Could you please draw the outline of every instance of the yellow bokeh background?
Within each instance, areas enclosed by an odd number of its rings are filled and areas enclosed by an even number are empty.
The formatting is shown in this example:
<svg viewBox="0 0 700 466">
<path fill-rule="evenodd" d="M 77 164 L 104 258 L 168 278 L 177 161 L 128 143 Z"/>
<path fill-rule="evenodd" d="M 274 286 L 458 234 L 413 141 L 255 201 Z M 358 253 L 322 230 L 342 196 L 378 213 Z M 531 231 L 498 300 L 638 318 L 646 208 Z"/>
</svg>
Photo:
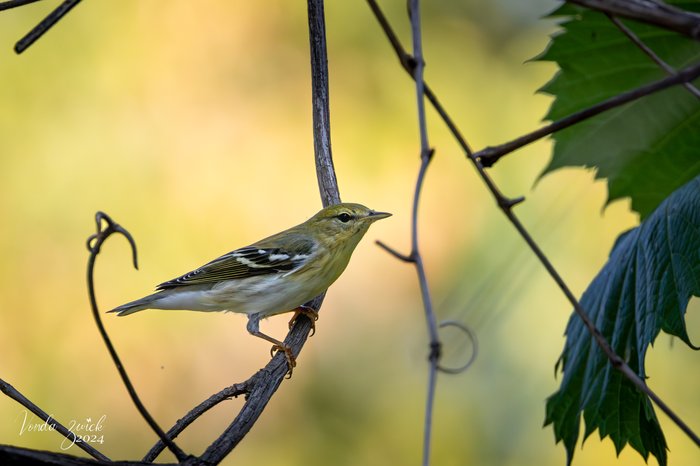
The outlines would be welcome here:
<svg viewBox="0 0 700 466">
<path fill-rule="evenodd" d="M 313 158 L 306 9 L 303 2 L 170 1 L 84 2 L 24 54 L 15 57 L 11 46 L 54 6 L 42 3 L 0 13 L 0 221 L 0 376 L 60 421 L 105 418 L 101 451 L 113 459 L 139 459 L 156 440 L 131 403 L 92 322 L 85 287 L 86 237 L 94 231 L 94 212 L 104 210 L 133 234 L 139 246 L 140 271 L 132 270 L 126 241 L 114 238 L 106 244 L 96 266 L 98 301 L 103 311 L 151 292 L 154 285 L 188 271 L 219 255 L 304 220 L 320 208 Z M 333 155 L 343 199 L 394 213 L 392 218 L 375 224 L 357 250 L 348 269 L 328 293 L 315 336 L 306 344 L 292 379 L 284 382 L 261 418 L 224 464 L 307 465 L 416 464 L 420 461 L 426 376 L 427 334 L 414 270 L 373 245 L 378 238 L 403 251 L 408 249 L 411 198 L 419 163 L 414 91 L 364 2 L 327 2 Z M 543 424 L 545 399 L 559 386 L 552 370 L 563 345 L 569 305 L 501 212 L 434 112 L 428 111 L 430 141 L 437 151 L 426 180 L 420 210 L 420 242 L 439 319 L 457 319 L 474 329 L 480 342 L 478 360 L 466 374 L 439 377 L 434 420 L 433 460 L 435 465 L 563 465 L 566 453 Z M 475 149 L 499 143 L 538 127 L 551 99 L 534 92 L 557 71 L 551 63 L 523 63 L 545 47 L 555 24 L 537 19 L 554 5 L 544 0 L 527 4 L 504 0 L 497 2 L 424 2 L 426 78 Z M 268 361 L 268 344 L 246 334 L 244 317 L 231 314 L 149 311 L 126 318 L 104 315 L 104 321 L 143 401 L 166 430 L 194 405 L 225 386 L 245 380 Z M 563 170 L 535 182 L 550 156 L 551 143 L 543 140 L 502 160 L 490 173 L 508 196 L 527 196 L 516 212 L 578 296 L 604 263 L 616 235 L 639 222 L 624 200 L 603 210 L 607 187 L 586 170 Z M 694 429 L 700 429 L 698 355 L 662 334 L 647 358 L 649 383 Z M 59 451 L 62 438 L 51 432 L 21 432 L 24 409 L 9 398 L 0 397 L 0 443 Z M 177 439 L 181 448 L 199 455 L 232 419 L 242 401 L 233 399 L 209 413 Z M 697 448 L 663 414 L 659 414 L 670 448 L 670 465 L 696 465 L 700 460 Z M 576 454 L 575 464 L 612 464 L 616 459 L 613 445 L 594 434 Z M 459 365 L 471 350 L 457 332 L 444 331 L 445 364 Z M 385 1 L 387 13 L 406 43 L 410 43 L 404 1 Z M 261 327 L 277 337 L 286 334 L 286 318 L 266 320 Z M 615 465 L 643 465 L 645 461 L 628 447 Z M 688 311 L 691 337 L 700 335 L 697 302 Z M 173 460 L 167 452 L 158 461 Z"/>
</svg>

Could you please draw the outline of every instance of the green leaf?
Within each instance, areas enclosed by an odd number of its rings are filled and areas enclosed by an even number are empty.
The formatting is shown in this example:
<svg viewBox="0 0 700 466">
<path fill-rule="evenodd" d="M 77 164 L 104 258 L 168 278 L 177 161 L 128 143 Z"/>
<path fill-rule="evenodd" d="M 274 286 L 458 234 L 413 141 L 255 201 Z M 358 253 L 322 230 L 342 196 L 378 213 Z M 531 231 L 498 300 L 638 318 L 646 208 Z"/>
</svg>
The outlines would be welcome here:
<svg viewBox="0 0 700 466">
<path fill-rule="evenodd" d="M 672 194 L 639 226 L 621 235 L 613 248 L 607 263 L 585 291 L 580 301 L 583 308 L 612 347 L 642 379 L 646 379 L 644 363 L 647 348 L 662 330 L 681 339 L 692 347 L 686 329 L 684 317 L 690 297 L 700 295 L 700 175 Z M 646 459 L 651 452 L 662 466 L 666 464 L 666 442 L 649 399 L 615 369 L 595 343 L 578 316 L 573 313 L 566 330 L 566 345 L 557 366 L 562 368 L 563 376 L 560 389 L 547 400 L 545 425 L 552 424 L 557 442 L 563 441 L 570 463 L 578 440 L 581 415 L 585 422 L 584 439 L 597 429 L 602 437 L 610 436 L 618 453 L 628 443 Z"/>
<path fill-rule="evenodd" d="M 555 134 L 553 157 L 542 175 L 566 166 L 595 167 L 597 178 L 607 178 L 609 188 L 608 203 L 621 197 L 631 197 L 632 207 L 644 218 L 673 191 L 700 173 L 700 158 L 697 151 L 700 146 L 700 101 L 681 86 L 676 86 L 603 113 Z M 540 91 L 553 95 L 555 99 L 545 119 L 555 120 L 626 91 L 665 77 L 665 73 L 627 38 L 605 15 L 566 4 L 552 15 L 569 15 L 562 24 L 563 30 L 554 35 L 547 49 L 537 59 L 557 62 L 560 70 Z M 652 26 L 626 21 L 626 25 L 661 58 L 674 68 L 680 69 L 700 60 L 700 42 Z M 670 2 L 681 8 L 700 11 L 700 0 Z"/>
</svg>

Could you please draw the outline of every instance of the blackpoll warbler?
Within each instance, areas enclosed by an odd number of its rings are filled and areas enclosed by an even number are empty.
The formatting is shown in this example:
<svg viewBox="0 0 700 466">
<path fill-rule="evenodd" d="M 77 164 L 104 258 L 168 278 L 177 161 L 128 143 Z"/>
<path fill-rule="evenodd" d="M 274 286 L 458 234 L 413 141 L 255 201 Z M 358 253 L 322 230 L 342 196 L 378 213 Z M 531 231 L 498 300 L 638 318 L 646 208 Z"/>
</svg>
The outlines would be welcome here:
<svg viewBox="0 0 700 466">
<path fill-rule="evenodd" d="M 355 248 L 373 222 L 391 215 L 383 212 L 375 212 L 360 204 L 342 203 L 325 208 L 303 223 L 250 245 L 230 252 L 193 271 L 157 286 L 158 292 L 110 310 L 121 316 L 147 309 L 210 311 L 227 311 L 248 314 L 247 330 L 251 334 L 273 343 L 273 350 L 283 351 L 286 356 L 290 373 L 295 364 L 291 349 L 282 342 L 259 331 L 259 319 L 287 312 L 296 311 L 289 326 L 301 312 L 315 320 L 318 314 L 302 305 L 326 290 L 344 271 Z"/>
</svg>

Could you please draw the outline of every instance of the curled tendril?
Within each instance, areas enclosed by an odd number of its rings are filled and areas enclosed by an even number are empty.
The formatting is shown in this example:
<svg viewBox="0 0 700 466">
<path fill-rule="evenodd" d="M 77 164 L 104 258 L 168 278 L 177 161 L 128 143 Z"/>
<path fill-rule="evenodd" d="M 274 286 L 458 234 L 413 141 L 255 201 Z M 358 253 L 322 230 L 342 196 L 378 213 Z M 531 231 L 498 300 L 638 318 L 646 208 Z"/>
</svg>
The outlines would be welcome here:
<svg viewBox="0 0 700 466">
<path fill-rule="evenodd" d="M 464 365 L 456 368 L 445 367 L 438 363 L 437 367 L 439 371 L 449 374 L 458 374 L 467 370 L 473 363 L 476 359 L 478 352 L 478 342 L 475 333 L 468 327 L 460 322 L 452 320 L 443 321 L 439 324 L 439 328 L 454 327 L 462 331 L 468 338 L 472 344 L 473 350 L 469 359 Z"/>
<path fill-rule="evenodd" d="M 128 241 L 131 247 L 133 264 L 135 269 L 138 269 L 137 251 L 136 244 L 132 236 L 128 231 L 112 220 L 110 216 L 100 211 L 95 214 L 96 228 L 97 230 L 95 234 L 89 236 L 87 240 L 87 249 L 93 254 L 99 254 L 102 243 L 112 234 L 117 233 L 123 235 Z M 107 227 L 103 230 L 103 220 Z"/>
<path fill-rule="evenodd" d="M 123 383 L 135 406 L 146 422 L 158 436 L 161 440 L 172 452 L 181 463 L 190 457 L 183 451 L 167 436 L 147 410 L 139 398 L 102 322 L 96 300 L 93 274 L 96 258 L 100 251 L 102 245 L 108 237 L 115 233 L 121 234 L 129 241 L 132 251 L 132 259 L 134 267 L 138 270 L 137 251 L 135 241 L 129 232 L 114 221 L 104 212 L 98 211 L 95 216 L 96 232 L 87 238 L 87 247 L 90 253 L 87 272 L 88 292 L 93 316 L 99 331 Z"/>
</svg>

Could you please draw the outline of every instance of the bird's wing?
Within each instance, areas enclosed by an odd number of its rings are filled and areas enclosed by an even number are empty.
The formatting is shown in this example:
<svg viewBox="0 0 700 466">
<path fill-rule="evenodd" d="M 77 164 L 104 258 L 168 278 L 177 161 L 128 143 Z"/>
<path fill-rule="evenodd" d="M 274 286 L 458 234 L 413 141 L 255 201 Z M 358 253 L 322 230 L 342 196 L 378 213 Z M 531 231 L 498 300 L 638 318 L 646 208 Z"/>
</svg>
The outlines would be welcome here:
<svg viewBox="0 0 700 466">
<path fill-rule="evenodd" d="M 293 242 L 294 247 L 287 250 L 277 247 L 248 246 L 228 253 L 212 261 L 197 269 L 172 280 L 162 283 L 156 287 L 159 291 L 183 286 L 211 284 L 227 280 L 240 279 L 261 275 L 279 273 L 290 273 L 303 266 L 311 256 L 315 248 L 315 243 L 309 239 Z"/>
</svg>

